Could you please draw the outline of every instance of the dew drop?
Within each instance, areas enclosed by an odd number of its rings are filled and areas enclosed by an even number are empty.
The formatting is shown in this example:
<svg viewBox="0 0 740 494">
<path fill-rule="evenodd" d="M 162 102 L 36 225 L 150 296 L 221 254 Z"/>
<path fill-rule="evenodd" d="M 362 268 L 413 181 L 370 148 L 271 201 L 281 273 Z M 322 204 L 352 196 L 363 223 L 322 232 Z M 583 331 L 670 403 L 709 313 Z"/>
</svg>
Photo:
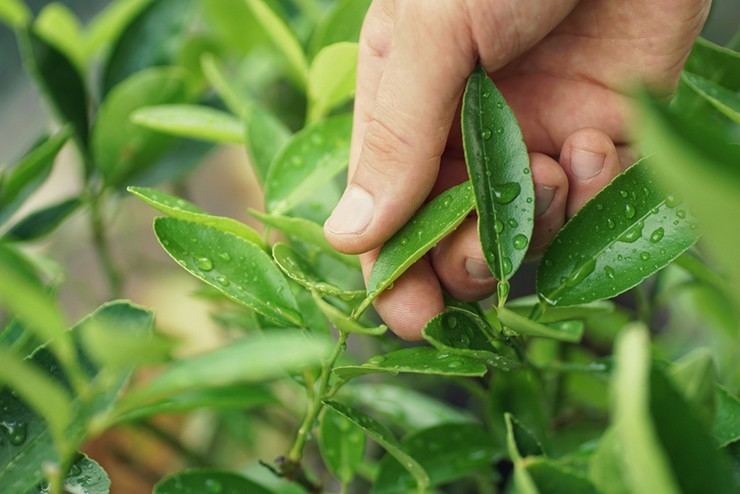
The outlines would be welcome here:
<svg viewBox="0 0 740 494">
<path fill-rule="evenodd" d="M 324 143 L 324 139 L 322 135 L 317 133 L 316 133 L 311 136 L 311 142 L 315 145 L 321 145 Z"/>
<path fill-rule="evenodd" d="M 515 249 L 522 250 L 526 248 L 528 243 L 528 240 L 526 236 L 522 234 L 517 234 L 513 239 L 513 245 Z"/>
<path fill-rule="evenodd" d="M 230 284 L 230 282 L 226 277 L 222 276 L 218 276 L 216 279 L 218 283 L 225 287 L 228 287 Z"/>
<path fill-rule="evenodd" d="M 658 243 L 664 236 L 664 228 L 660 227 L 658 228 L 652 232 L 649 239 L 651 243 Z"/>
<path fill-rule="evenodd" d="M 612 218 L 607 218 L 607 225 L 609 229 L 614 229 L 615 227 L 615 223 Z"/>
<path fill-rule="evenodd" d="M 594 271 L 596 263 L 595 259 L 587 259 L 576 264 L 576 265 L 568 276 L 565 283 L 567 287 L 573 287 L 579 284 Z"/>
<path fill-rule="evenodd" d="M 458 368 L 463 364 L 458 360 L 449 360 L 451 361 L 447 362 L 447 367 L 450 369 L 454 369 Z"/>
<path fill-rule="evenodd" d="M 512 270 L 512 264 L 511 260 L 507 257 L 502 258 L 502 266 L 503 274 L 506 275 L 510 274 Z"/>
<path fill-rule="evenodd" d="M 482 93 L 482 98 L 484 99 L 488 99 L 490 96 L 490 92 L 485 91 L 485 92 Z"/>
<path fill-rule="evenodd" d="M 205 271 L 211 271 L 213 268 L 213 264 L 210 258 L 204 257 L 200 257 L 195 260 L 196 267 L 197 266 L 200 270 Z"/>
<path fill-rule="evenodd" d="M 626 199 L 628 196 L 628 192 L 623 190 L 620 190 L 619 193 L 622 198 Z"/>
<path fill-rule="evenodd" d="M 649 252 L 644 251 L 640 253 L 640 256 L 641 260 L 646 261 L 650 259 L 651 255 Z"/>
<path fill-rule="evenodd" d="M 70 467 L 69 474 L 70 476 L 75 477 L 79 476 L 82 472 L 82 468 L 77 464 L 75 463 Z"/>
<path fill-rule="evenodd" d="M 624 213 L 626 218 L 629 219 L 634 218 L 636 214 L 636 211 L 633 205 L 629 204 L 625 204 L 625 211 Z"/>
<path fill-rule="evenodd" d="M 521 189 L 520 184 L 513 182 L 508 183 L 500 184 L 493 186 L 494 199 L 497 203 L 502 204 L 507 204 L 511 202 L 519 196 Z"/>
<path fill-rule="evenodd" d="M 500 101 L 496 103 L 497 108 L 502 109 L 504 108 L 504 103 Z"/>
<path fill-rule="evenodd" d="M 552 260 L 550 259 L 545 259 L 544 261 L 544 265 L 547 267 L 552 267 L 554 264 Z"/>
<path fill-rule="evenodd" d="M 461 344 L 466 347 L 469 346 L 470 342 L 470 337 L 468 334 L 464 333 L 462 333 L 461 335 L 460 333 L 459 339 Z"/>
<path fill-rule="evenodd" d="M 530 173 L 530 169 L 531 168 L 527 167 L 523 169 L 523 173 L 526 175 L 529 175 Z"/>
<path fill-rule="evenodd" d="M 409 240 L 407 237 L 402 237 L 400 240 L 400 245 L 404 246 L 408 244 Z"/>
<path fill-rule="evenodd" d="M 496 129 L 497 134 L 501 135 L 505 132 L 504 131 L 503 127 L 500 127 Z"/>
<path fill-rule="evenodd" d="M 492 136 L 492 133 L 490 129 L 483 129 L 481 136 L 483 140 L 490 140 Z"/>
<path fill-rule="evenodd" d="M 526 202 L 529 204 L 530 204 L 534 201 L 533 200 L 531 197 L 527 197 L 529 198 L 526 198 Z"/>
<path fill-rule="evenodd" d="M 294 155 L 291 159 L 291 164 L 295 167 L 299 167 L 303 166 L 304 163 L 303 158 L 297 155 Z"/>
<path fill-rule="evenodd" d="M 669 208 L 673 208 L 680 204 L 682 202 L 681 199 L 680 199 L 673 195 L 668 195 L 666 198 L 665 203 Z"/>
<path fill-rule="evenodd" d="M 221 493 L 223 491 L 223 487 L 222 486 L 219 482 L 214 479 L 207 479 L 205 482 L 205 486 L 207 490 L 208 493 L 217 494 Z"/>
<path fill-rule="evenodd" d="M 22 445 L 25 441 L 27 436 L 27 424 L 19 421 L 2 421 L 0 425 L 5 431 L 11 445 L 18 446 Z"/>
<path fill-rule="evenodd" d="M 512 218 L 507 222 L 510 227 L 515 228 L 518 226 L 518 223 L 516 219 Z"/>
<path fill-rule="evenodd" d="M 686 211 L 682 209 L 678 209 L 677 211 L 676 209 L 676 216 L 681 219 L 684 219 L 686 216 Z"/>
<path fill-rule="evenodd" d="M 497 219 L 494 223 L 494 229 L 497 233 L 501 233 L 504 229 L 504 225 L 503 222 Z"/>
<path fill-rule="evenodd" d="M 616 275 L 616 273 L 615 269 L 608 265 L 604 267 L 604 271 L 606 275 L 609 279 L 615 279 Z"/>
<path fill-rule="evenodd" d="M 367 363 L 373 365 L 378 365 L 382 363 L 386 360 L 386 356 L 379 355 L 373 357 L 369 359 Z"/>
<path fill-rule="evenodd" d="M 596 207 L 598 211 L 602 211 L 604 208 L 605 207 L 601 204 L 599 202 L 596 206 Z"/>
<path fill-rule="evenodd" d="M 627 243 L 633 243 L 639 239 L 642 235 L 642 230 L 644 226 L 644 222 L 639 222 L 636 224 L 619 237 L 619 241 Z"/>
<path fill-rule="evenodd" d="M 218 257 L 222 260 L 226 262 L 228 262 L 231 260 L 231 256 L 227 253 L 223 252 L 225 253 L 220 253 Z"/>
</svg>

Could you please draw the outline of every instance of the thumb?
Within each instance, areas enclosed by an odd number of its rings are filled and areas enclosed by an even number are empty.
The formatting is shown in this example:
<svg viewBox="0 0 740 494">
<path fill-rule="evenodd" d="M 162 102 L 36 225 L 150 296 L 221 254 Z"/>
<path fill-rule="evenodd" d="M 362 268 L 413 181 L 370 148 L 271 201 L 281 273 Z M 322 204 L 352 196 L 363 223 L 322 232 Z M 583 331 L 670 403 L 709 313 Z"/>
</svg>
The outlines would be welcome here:
<svg viewBox="0 0 740 494">
<path fill-rule="evenodd" d="M 365 114 L 364 129 L 355 129 L 354 138 L 361 139 L 359 156 L 356 163 L 350 163 L 350 180 L 343 196 L 325 225 L 325 235 L 334 248 L 347 253 L 363 253 L 381 245 L 411 217 L 428 195 L 435 181 L 460 96 L 467 78 L 475 63 L 474 51 L 468 39 L 458 33 L 466 33 L 465 18 L 458 13 L 445 11 L 449 2 L 397 2 L 395 11 L 390 54 L 375 94 L 356 102 L 356 113 Z"/>
</svg>

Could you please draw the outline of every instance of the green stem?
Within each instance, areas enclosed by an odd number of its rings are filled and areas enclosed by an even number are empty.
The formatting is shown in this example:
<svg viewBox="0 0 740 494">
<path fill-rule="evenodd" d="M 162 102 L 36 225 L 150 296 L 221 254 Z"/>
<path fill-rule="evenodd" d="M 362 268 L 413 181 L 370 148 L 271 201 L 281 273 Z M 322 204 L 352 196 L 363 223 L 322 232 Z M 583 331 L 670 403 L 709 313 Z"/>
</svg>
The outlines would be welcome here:
<svg viewBox="0 0 740 494">
<path fill-rule="evenodd" d="M 100 201 L 103 194 L 94 194 L 90 199 L 91 212 L 90 216 L 93 239 L 93 244 L 108 283 L 110 298 L 114 299 L 120 298 L 122 291 L 122 281 L 121 276 L 115 264 L 105 232 L 105 225 L 100 206 Z"/>
<path fill-rule="evenodd" d="M 633 290 L 636 302 L 636 310 L 638 319 L 649 326 L 650 321 L 652 318 L 652 309 L 651 309 L 648 295 L 643 285 L 638 285 Z"/>
<path fill-rule="evenodd" d="M 288 459 L 291 463 L 296 464 L 300 462 L 307 439 L 312 427 L 323 407 L 322 401 L 325 397 L 327 393 L 327 389 L 333 367 L 337 359 L 344 349 L 346 341 L 348 337 L 348 333 L 340 331 L 336 344 L 332 353 L 322 366 L 318 389 L 315 394 L 313 399 L 309 405 L 306 415 L 299 429 L 294 443 L 288 454 Z"/>
</svg>

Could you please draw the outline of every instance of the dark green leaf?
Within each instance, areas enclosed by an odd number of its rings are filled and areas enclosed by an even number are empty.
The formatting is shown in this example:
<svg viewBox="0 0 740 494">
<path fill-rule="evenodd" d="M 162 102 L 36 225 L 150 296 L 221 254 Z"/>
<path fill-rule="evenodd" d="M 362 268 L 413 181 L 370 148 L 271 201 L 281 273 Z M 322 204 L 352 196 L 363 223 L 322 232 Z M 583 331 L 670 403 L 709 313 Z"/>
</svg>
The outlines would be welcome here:
<svg viewBox="0 0 740 494">
<path fill-rule="evenodd" d="M 352 115 L 339 115 L 305 128 L 291 138 L 276 157 L 268 172 L 265 184 L 265 199 L 268 212 L 275 214 L 282 214 L 290 211 L 317 191 L 320 186 L 328 182 L 347 167 L 349 158 L 349 146 L 352 123 Z"/>
<path fill-rule="evenodd" d="M 493 462 L 500 453 L 500 447 L 496 446 L 491 437 L 483 428 L 474 424 L 443 424 L 438 426 L 417 431 L 404 437 L 401 444 L 407 453 L 418 461 L 422 468 L 429 473 L 431 487 L 459 479 L 481 470 L 490 469 Z M 412 491 L 416 484 L 415 480 L 404 468 L 401 464 L 390 455 L 385 455 L 380 463 L 378 474 L 371 493 L 378 494 L 406 493 Z"/>
<path fill-rule="evenodd" d="M 492 432 L 500 443 L 505 443 L 507 434 L 507 425 L 504 419 L 506 413 L 513 414 L 530 427 L 537 437 L 545 437 L 549 429 L 550 418 L 545 401 L 546 395 L 542 384 L 535 372 L 530 369 L 523 368 L 511 372 L 497 379 L 491 379 L 487 400 L 486 412 Z"/>
<path fill-rule="evenodd" d="M 510 457 L 516 462 L 524 458 L 532 456 L 544 456 L 544 451 L 540 442 L 531 431 L 510 413 L 506 413 L 505 418 L 507 429 L 507 447 Z"/>
<path fill-rule="evenodd" d="M 522 467 L 526 469 L 528 475 L 536 487 L 539 494 L 602 494 L 591 484 L 589 480 L 574 471 L 570 470 L 554 461 L 544 458 L 532 458 L 524 463 Z"/>
<path fill-rule="evenodd" d="M 22 219 L 11 228 L 4 236 L 7 239 L 13 241 L 29 241 L 36 240 L 51 233 L 60 225 L 74 212 L 83 204 L 82 198 L 76 197 L 60 202 L 34 212 Z"/>
<path fill-rule="evenodd" d="M 709 80 L 695 74 L 688 72 L 682 72 L 682 81 L 694 90 L 719 111 L 736 123 L 740 124 L 740 96 L 735 92 Z"/>
<path fill-rule="evenodd" d="M 109 494 L 111 485 L 111 482 L 106 472 L 98 463 L 84 455 L 79 454 L 77 459 L 73 462 L 67 475 L 63 483 L 65 492 L 79 494 Z M 48 494 L 48 487 L 44 481 L 43 488 L 41 485 L 30 491 L 26 494 Z"/>
<path fill-rule="evenodd" d="M 515 116 L 483 68 L 479 67 L 470 76 L 465 92 L 462 109 L 462 126 L 465 157 L 469 175 L 472 181 L 479 221 L 478 229 L 486 261 L 497 280 L 507 280 L 516 272 L 523 260 L 532 235 L 534 211 L 534 191 L 527 150 Z"/>
<path fill-rule="evenodd" d="M 407 269 L 433 247 L 446 235 L 453 231 L 467 216 L 474 207 L 474 201 L 470 183 L 466 182 L 443 192 L 421 210 L 389 240 L 384 244 L 373 266 L 367 285 L 368 295 L 359 310 L 364 310 L 380 293 L 394 282 Z"/>
<path fill-rule="evenodd" d="M 155 232 L 164 249 L 186 270 L 236 302 L 278 322 L 300 327 L 302 323 L 302 319 L 286 280 L 267 254 L 257 245 L 233 234 L 212 227 L 174 218 L 156 218 L 154 225 Z"/>
<path fill-rule="evenodd" d="M 566 225 L 549 245 L 539 266 L 537 277 L 538 294 L 552 305 L 574 305 L 612 297 L 627 290 L 662 268 L 694 244 L 700 238 L 694 218 L 677 199 L 662 189 L 662 177 L 655 172 L 652 159 L 643 159 L 617 177 L 582 208 Z"/>
<path fill-rule="evenodd" d="M 260 182 L 264 185 L 268 177 L 270 168 L 276 157 L 291 137 L 291 131 L 271 113 L 257 104 L 252 104 L 245 116 L 245 141 L 251 164 Z"/>
<path fill-rule="evenodd" d="M 220 143 L 243 143 L 244 137 L 244 129 L 242 123 L 235 117 L 228 113 L 212 108 L 200 105 L 181 105 L 162 105 L 140 108 L 131 114 L 131 120 L 136 124 L 149 129 L 174 136 L 198 139 Z"/>
<path fill-rule="evenodd" d="M 740 53 L 731 49 L 716 44 L 704 38 L 701 37 L 696 40 L 691 53 L 686 63 L 685 70 L 698 75 L 732 90 L 740 90 Z"/>
<path fill-rule="evenodd" d="M 579 342 L 582 337 L 584 329 L 584 323 L 581 321 L 563 321 L 551 323 L 547 325 L 538 323 L 504 307 L 494 309 L 497 318 L 503 324 L 519 334 L 527 336 L 546 338 L 569 342 Z"/>
<path fill-rule="evenodd" d="M 716 402 L 715 398 L 717 375 L 711 351 L 705 348 L 698 348 L 685 355 L 671 366 L 670 373 L 675 385 L 683 394 L 687 402 L 693 407 L 697 415 L 707 427 L 711 426 L 714 420 L 716 409 Z"/>
<path fill-rule="evenodd" d="M 345 41 L 354 42 L 358 42 L 361 27 L 367 11 L 372 0 L 340 0 L 333 3 L 332 9 L 325 16 L 317 27 L 313 35 L 309 44 L 309 53 L 312 58 L 321 48 L 336 43 Z"/>
<path fill-rule="evenodd" d="M 158 482 L 154 488 L 153 494 L 187 494 L 225 493 L 273 494 L 271 491 L 238 474 L 228 471 L 213 469 L 192 469 L 182 471 L 167 477 Z"/>
<path fill-rule="evenodd" d="M 363 459 L 366 443 L 366 438 L 362 431 L 353 425 L 351 421 L 331 408 L 326 408 L 320 420 L 318 441 L 322 457 L 327 467 L 337 479 L 346 484 L 352 481 L 357 467 Z"/>
<path fill-rule="evenodd" d="M 411 456 L 407 453 L 390 431 L 384 426 L 371 417 L 357 410 L 333 401 L 324 401 L 325 404 L 340 414 L 348 419 L 356 426 L 363 430 L 365 434 L 379 444 L 392 456 L 401 463 L 404 467 L 414 478 L 420 492 L 424 492 L 429 484 L 429 476 L 422 466 Z"/>
<path fill-rule="evenodd" d="M 716 386 L 717 412 L 714 421 L 713 433 L 715 438 L 721 447 L 723 447 L 740 440 L 740 399 L 735 395 L 731 394 L 728 390 L 721 386 Z"/>
<path fill-rule="evenodd" d="M 366 363 L 360 366 L 338 366 L 332 370 L 341 380 L 347 380 L 362 375 L 376 373 L 386 373 L 394 375 L 401 373 L 410 373 L 455 376 L 483 376 L 486 372 L 486 367 L 482 362 L 465 356 L 455 355 L 428 347 L 413 347 L 395 351 L 384 355 L 378 355 L 369 359 Z"/>
</svg>

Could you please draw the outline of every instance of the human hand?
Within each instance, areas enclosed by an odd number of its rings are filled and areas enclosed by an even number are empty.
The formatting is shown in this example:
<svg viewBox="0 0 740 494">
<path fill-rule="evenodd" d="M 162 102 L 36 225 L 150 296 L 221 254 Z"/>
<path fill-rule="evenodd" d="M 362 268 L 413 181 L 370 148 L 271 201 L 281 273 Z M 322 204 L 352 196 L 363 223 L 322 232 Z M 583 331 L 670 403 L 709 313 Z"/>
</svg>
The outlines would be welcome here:
<svg viewBox="0 0 740 494">
<path fill-rule="evenodd" d="M 427 198 L 467 179 L 459 123 L 459 104 L 466 81 L 477 62 L 487 70 L 517 116 L 528 148 L 535 187 L 535 226 L 528 256 L 537 257 L 568 218 L 631 162 L 624 121 L 628 110 L 627 88 L 638 82 L 669 93 L 674 89 L 687 55 L 708 14 L 710 0 L 626 0 L 619 2 L 563 0 L 373 0 L 361 33 L 348 189 L 324 228 L 328 241 L 341 252 L 359 254 L 366 279 L 381 245 L 406 223 Z M 407 271 L 390 290 L 377 298 L 374 305 L 388 326 L 403 339 L 420 339 L 422 325 L 444 309 L 442 289 L 461 300 L 479 300 L 493 293 L 496 283 L 483 260 L 475 219 L 471 218 Z"/>
</svg>

